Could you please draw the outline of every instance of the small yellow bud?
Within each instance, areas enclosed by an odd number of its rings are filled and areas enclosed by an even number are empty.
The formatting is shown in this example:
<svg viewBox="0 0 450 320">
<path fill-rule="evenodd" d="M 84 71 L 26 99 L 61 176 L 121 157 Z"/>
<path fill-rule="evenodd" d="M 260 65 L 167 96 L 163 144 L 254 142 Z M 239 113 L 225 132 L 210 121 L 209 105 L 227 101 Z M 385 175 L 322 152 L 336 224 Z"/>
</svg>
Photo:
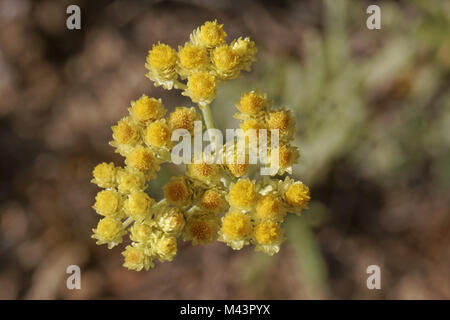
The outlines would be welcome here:
<svg viewBox="0 0 450 320">
<path fill-rule="evenodd" d="M 200 27 L 200 41 L 202 45 L 209 47 L 213 47 L 221 44 L 225 42 L 225 39 L 227 35 L 223 29 L 223 25 L 218 24 L 216 19 L 213 22 L 209 21 Z"/>
<path fill-rule="evenodd" d="M 310 199 L 309 188 L 301 182 L 296 182 L 288 187 L 288 188 L 285 195 L 288 203 L 296 207 L 304 208 L 306 206 Z"/>
<path fill-rule="evenodd" d="M 159 70 L 163 70 L 173 68 L 176 64 L 177 58 L 177 54 L 175 50 L 168 45 L 159 43 L 153 46 L 149 53 L 147 57 L 147 63 L 152 67 Z"/>
<path fill-rule="evenodd" d="M 125 212 L 137 221 L 142 221 L 150 216 L 150 209 L 156 202 L 151 198 L 144 192 L 136 192 L 131 194 L 130 194 L 124 205 Z"/>
<path fill-rule="evenodd" d="M 116 173 L 116 169 L 113 163 L 106 163 L 104 162 L 99 164 L 95 167 L 93 171 L 93 175 L 94 179 L 90 182 L 92 182 L 96 184 L 100 187 L 107 188 L 112 187 L 115 185 Z"/>
<path fill-rule="evenodd" d="M 267 121 L 268 127 L 269 130 L 278 129 L 279 131 L 280 137 L 287 136 L 291 137 L 294 132 L 295 123 L 295 119 L 293 119 L 287 111 L 281 110 L 270 113 Z"/>
<path fill-rule="evenodd" d="M 222 197 L 219 192 L 213 189 L 210 189 L 205 191 L 205 192 L 202 196 L 198 205 L 200 208 L 208 212 L 212 212 L 217 213 L 223 206 L 223 201 Z"/>
<path fill-rule="evenodd" d="M 121 144 L 130 144 L 136 141 L 138 137 L 139 133 L 139 130 L 136 125 L 135 126 L 132 122 L 125 120 L 120 120 L 117 125 L 112 127 L 113 135 L 114 140 L 118 143 Z"/>
<path fill-rule="evenodd" d="M 172 130 L 181 129 L 185 129 L 192 134 L 194 129 L 194 121 L 201 121 L 201 116 L 197 113 L 196 113 L 194 108 L 177 107 L 174 112 L 170 113 L 168 123 Z"/>
<path fill-rule="evenodd" d="M 221 71 L 229 71 L 231 70 L 237 65 L 238 61 L 238 57 L 232 49 L 227 45 L 223 45 L 216 48 L 212 51 L 212 60 L 216 68 Z"/>
<path fill-rule="evenodd" d="M 147 271 L 148 270 L 150 265 L 149 260 L 146 256 L 143 248 L 141 247 L 127 246 L 125 250 L 125 251 L 121 252 L 124 257 L 124 262 L 123 266 L 130 270 L 141 271 L 144 267 Z"/>
<path fill-rule="evenodd" d="M 185 224 L 184 214 L 179 210 L 175 208 L 168 208 L 165 212 L 161 214 L 157 221 L 159 228 L 166 233 L 170 233 L 176 235 L 178 235 L 182 230 Z"/>
<path fill-rule="evenodd" d="M 148 242 L 151 238 L 153 231 L 152 227 L 147 224 L 137 222 L 133 224 L 133 225 L 130 229 L 131 233 L 131 237 L 130 235 L 131 240 L 139 242 L 144 243 Z"/>
<path fill-rule="evenodd" d="M 152 165 L 154 164 L 155 158 L 152 152 L 147 148 L 141 146 L 134 149 L 127 155 L 126 160 L 125 160 L 127 165 L 131 166 L 131 167 L 141 171 L 147 171 L 152 169 Z"/>
<path fill-rule="evenodd" d="M 227 237 L 231 240 L 238 240 L 247 238 L 251 235 L 252 229 L 252 225 L 249 216 L 241 212 L 235 211 L 237 212 L 233 212 L 227 213 L 223 219 L 222 226 L 222 231 L 226 237 Z"/>
<path fill-rule="evenodd" d="M 277 223 L 272 221 L 263 221 L 256 225 L 254 232 L 254 237 L 256 241 L 260 244 L 264 245 L 268 245 L 272 244 L 278 240 L 279 240 L 282 235 L 283 235 L 283 231 Z"/>
<path fill-rule="evenodd" d="M 281 201 L 276 197 L 269 194 L 264 196 L 259 199 L 256 205 L 256 213 L 258 218 L 263 219 L 279 220 L 283 218 L 283 213 Z"/>
<path fill-rule="evenodd" d="M 207 53 L 205 49 L 191 44 L 187 44 L 179 50 L 179 56 L 180 66 L 188 70 L 195 70 L 202 69 L 206 67 L 208 63 L 208 57 Z"/>
<path fill-rule="evenodd" d="M 259 136 L 259 130 L 264 129 L 266 129 L 265 128 L 264 124 L 254 119 L 248 119 L 241 123 L 240 126 L 241 128 L 247 136 L 251 137 L 256 136 L 257 139 Z M 248 130 L 254 130 L 253 132 Z"/>
<path fill-rule="evenodd" d="M 248 163 L 240 164 L 236 163 L 232 163 L 227 165 L 231 173 L 236 177 L 240 177 L 248 173 L 249 165 Z"/>
<path fill-rule="evenodd" d="M 187 86 L 189 95 L 194 102 L 199 102 L 205 100 L 213 100 L 216 95 L 216 86 L 217 86 L 215 77 L 213 75 L 206 72 L 193 73 L 188 79 Z"/>
<path fill-rule="evenodd" d="M 121 170 L 118 175 L 118 191 L 125 194 L 130 193 L 137 191 L 143 191 L 145 188 L 145 179 L 144 175 L 140 172 L 136 170 Z"/>
<path fill-rule="evenodd" d="M 189 202 L 189 190 L 182 177 L 177 177 L 163 187 L 164 195 L 168 202 L 173 205 L 179 207 L 187 205 Z"/>
<path fill-rule="evenodd" d="M 187 165 L 187 174 L 191 177 L 198 179 L 202 181 L 211 181 L 212 179 L 217 178 L 220 173 L 218 165 L 214 164 L 209 164 L 205 162 L 201 162 L 199 163 L 195 163 Z"/>
<path fill-rule="evenodd" d="M 169 127 L 164 123 L 166 122 L 159 120 L 161 121 L 152 122 L 146 129 L 146 141 L 149 145 L 159 147 L 165 146 L 170 141 L 171 133 Z"/>
<path fill-rule="evenodd" d="M 248 179 L 239 179 L 231 188 L 229 195 L 229 200 L 231 205 L 236 207 L 243 208 L 247 208 L 253 204 L 257 198 L 257 194 L 255 189 L 255 185 Z"/>
<path fill-rule="evenodd" d="M 95 209 L 98 214 L 105 216 L 110 216 L 116 214 L 120 209 L 120 205 L 121 201 L 120 196 L 116 191 L 108 190 L 105 190 L 98 192 L 95 198 L 96 200 L 95 204 L 93 208 Z"/>
<path fill-rule="evenodd" d="M 107 242 L 111 242 L 115 241 L 118 237 L 121 237 L 121 234 L 123 230 L 123 227 L 121 222 L 110 217 L 105 217 L 98 222 L 97 229 L 95 230 L 98 236 L 102 238 L 103 240 Z"/>
<path fill-rule="evenodd" d="M 217 224 L 212 219 L 198 218 L 193 218 L 188 224 L 185 229 L 185 234 L 184 236 L 185 240 L 192 240 L 192 245 L 196 245 L 200 244 L 204 245 L 210 243 L 214 240 L 217 230 Z"/>
<path fill-rule="evenodd" d="M 256 60 L 257 49 L 254 42 L 253 42 L 248 37 L 244 39 L 240 38 L 232 42 L 231 46 L 236 53 L 239 57 L 240 63 L 240 68 L 244 70 L 250 71 L 251 64 Z"/>
<path fill-rule="evenodd" d="M 177 240 L 175 237 L 169 236 L 162 236 L 156 243 L 156 250 L 159 257 L 160 261 L 172 261 L 173 257 L 176 255 L 177 251 Z"/>
<path fill-rule="evenodd" d="M 130 110 L 131 115 L 139 122 L 144 122 L 153 121 L 159 119 L 165 115 L 166 111 L 160 99 L 158 100 L 154 98 L 150 98 L 146 95 L 142 95 L 142 97 L 137 100 L 132 106 Z"/>
<path fill-rule="evenodd" d="M 266 100 L 264 96 L 260 95 L 254 91 L 251 91 L 251 92 L 243 94 L 239 103 L 240 104 L 236 104 L 237 109 L 241 112 L 250 115 L 256 115 L 263 110 L 266 102 Z"/>
</svg>

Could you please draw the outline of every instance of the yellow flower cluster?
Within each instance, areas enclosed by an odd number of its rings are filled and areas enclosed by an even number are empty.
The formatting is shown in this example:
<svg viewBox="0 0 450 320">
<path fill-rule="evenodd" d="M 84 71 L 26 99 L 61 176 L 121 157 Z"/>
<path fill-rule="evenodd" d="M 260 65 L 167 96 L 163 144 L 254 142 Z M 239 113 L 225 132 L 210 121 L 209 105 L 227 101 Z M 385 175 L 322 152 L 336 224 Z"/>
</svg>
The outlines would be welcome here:
<svg viewBox="0 0 450 320">
<path fill-rule="evenodd" d="M 192 32 L 190 39 L 184 46 L 179 46 L 177 51 L 166 44 L 158 43 L 148 52 L 146 66 L 148 70 L 147 77 L 153 81 L 156 86 L 162 86 L 166 89 L 178 88 L 183 90 L 183 95 L 190 97 L 193 102 L 198 103 L 200 107 L 211 103 L 217 92 L 217 85 L 221 82 L 238 77 L 243 69 L 249 72 L 251 64 L 255 61 L 257 50 L 253 41 L 248 38 L 239 38 L 234 40 L 228 45 L 225 39 L 227 35 L 223 28 L 217 21 L 207 22 Z M 186 83 L 180 82 L 185 80 Z"/>
<path fill-rule="evenodd" d="M 310 199 L 308 187 L 287 177 L 283 180 L 266 177 L 259 181 L 251 180 L 248 146 L 243 161 L 234 153 L 232 162 L 221 164 L 211 161 L 219 155 L 228 155 L 238 142 L 227 144 L 220 150 L 213 150 L 213 154 L 203 152 L 200 160 L 186 165 L 186 174 L 173 177 L 163 188 L 164 198 L 157 202 L 148 195 L 148 182 L 155 178 L 162 164 L 171 161 L 171 151 L 174 146 L 171 137 L 173 130 L 184 129 L 193 134 L 195 121 L 203 119 L 194 107 L 177 107 L 169 114 L 160 99 L 144 95 L 132 102 L 127 115 L 112 126 L 112 140 L 109 144 L 125 158 L 123 168 L 112 163 L 100 163 L 94 168 L 91 182 L 103 189 L 96 195 L 93 209 L 102 217 L 92 232 L 99 245 L 106 244 L 110 249 L 122 243 L 124 236 L 128 234 L 131 242 L 122 253 L 125 268 L 138 271 L 153 267 L 156 260 L 163 262 L 172 260 L 176 253 L 178 240 L 191 241 L 192 245 L 205 245 L 217 240 L 225 243 L 236 251 L 252 243 L 256 250 L 272 255 L 277 252 L 285 239 L 282 224 L 287 212 L 300 214 Z M 188 42 L 177 51 L 165 44 L 158 43 L 150 50 L 146 61 L 147 75 L 155 84 L 169 90 L 173 88 L 182 90 L 201 109 L 206 126 L 211 129 L 213 123 L 209 111 L 209 105 L 215 96 L 218 82 L 238 77 L 242 69 L 249 71 L 257 51 L 253 42 L 248 38 L 234 40 L 228 45 L 225 40 L 226 33 L 217 21 L 210 21 L 193 31 Z M 254 90 L 243 94 L 236 106 L 239 111 L 236 115 L 244 132 L 254 129 L 257 136 L 261 129 L 278 129 L 281 144 L 274 150 L 269 137 L 267 147 L 270 153 L 268 162 L 259 164 L 265 166 L 274 161 L 274 152 L 278 155 L 280 166 L 276 174 L 291 173 L 291 166 L 299 156 L 297 148 L 290 145 L 295 132 L 295 120 L 286 108 L 272 109 L 272 101 L 268 100 L 266 95 Z"/>
<path fill-rule="evenodd" d="M 194 128 L 194 121 L 201 120 L 201 115 L 196 112 L 194 108 L 178 107 L 164 119 L 166 111 L 161 100 L 142 95 L 138 100 L 131 102 L 131 106 L 128 110 L 129 114 L 112 127 L 112 135 L 113 139 L 110 143 L 125 159 L 125 167 L 117 167 L 112 163 L 100 163 L 94 168 L 92 182 L 105 189 L 97 193 L 95 199 L 94 210 L 103 217 L 93 231 L 93 238 L 97 239 L 97 244 L 107 244 L 108 248 L 112 248 L 122 242 L 123 237 L 129 232 L 132 243 L 123 253 L 125 260 L 124 267 L 135 270 L 147 269 L 152 266 L 155 259 L 162 261 L 170 261 L 177 252 L 177 239 L 182 233 L 185 223 L 185 213 L 178 209 L 167 204 L 166 200 L 157 202 L 147 194 L 149 180 L 155 178 L 161 164 L 170 160 L 170 151 L 173 146 L 171 135 L 173 130 L 182 129 L 192 132 Z"/>
<path fill-rule="evenodd" d="M 236 108 L 240 111 L 235 114 L 235 118 L 240 120 L 240 128 L 243 130 L 246 141 L 255 140 L 260 137 L 260 130 L 267 129 L 267 160 L 262 164 L 269 165 L 277 161 L 279 165 L 278 170 L 271 175 L 288 173 L 292 175 L 292 165 L 297 163 L 300 155 L 297 147 L 291 145 L 294 136 L 296 123 L 295 118 L 291 115 L 291 111 L 283 107 L 274 109 L 272 107 L 273 102 L 267 99 L 267 95 L 255 90 L 242 95 L 240 101 L 236 102 Z M 271 131 L 278 132 L 279 138 L 279 142 L 276 146 L 271 144 Z M 250 142 L 246 145 L 251 146 Z"/>
</svg>

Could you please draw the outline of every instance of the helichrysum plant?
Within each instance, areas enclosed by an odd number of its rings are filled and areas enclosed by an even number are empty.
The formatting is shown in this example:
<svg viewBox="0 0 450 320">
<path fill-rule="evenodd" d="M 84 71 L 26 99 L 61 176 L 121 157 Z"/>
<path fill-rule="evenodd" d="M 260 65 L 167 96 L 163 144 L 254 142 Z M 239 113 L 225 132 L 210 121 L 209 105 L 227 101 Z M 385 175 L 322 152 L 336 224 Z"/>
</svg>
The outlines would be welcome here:
<svg viewBox="0 0 450 320">
<path fill-rule="evenodd" d="M 125 236 L 129 235 L 130 240 L 122 254 L 124 258 L 124 267 L 138 271 L 154 267 L 154 261 L 171 261 L 177 252 L 177 241 L 191 241 L 192 245 L 205 245 L 217 240 L 238 251 L 247 245 L 253 245 L 256 250 L 272 255 L 278 252 L 282 243 L 285 239 L 282 224 L 287 213 L 300 214 L 310 199 L 308 187 L 299 181 L 295 181 L 288 177 L 280 180 L 275 177 L 292 173 L 292 164 L 296 163 L 299 157 L 298 149 L 291 144 L 295 130 L 295 120 L 287 108 L 272 108 L 272 101 L 263 93 L 257 90 L 244 93 L 235 104 L 238 111 L 235 116 L 240 122 L 241 134 L 237 139 L 214 148 L 212 153 L 201 153 L 199 160 L 188 164 L 184 175 L 175 176 L 163 187 L 164 199 L 157 201 L 148 195 L 148 182 L 156 177 L 162 163 L 172 161 L 171 152 L 176 144 L 171 138 L 174 131 L 180 130 L 193 135 L 196 122 L 203 120 L 207 129 L 215 128 L 209 106 L 215 98 L 220 83 L 240 76 L 242 71 L 250 71 L 251 64 L 256 60 L 257 50 L 253 41 L 248 38 L 239 38 L 228 43 L 222 26 L 216 20 L 204 24 L 192 32 L 189 41 L 176 49 L 159 42 L 149 50 L 145 66 L 148 71 L 146 75 L 154 84 L 168 90 L 177 89 L 199 107 L 200 115 L 195 107 L 178 106 L 168 115 L 161 99 L 143 95 L 131 103 L 128 114 L 112 127 L 112 140 L 109 144 L 125 159 L 123 168 L 112 163 L 100 163 L 94 168 L 92 182 L 103 189 L 95 197 L 94 210 L 102 217 L 93 232 L 98 245 L 105 244 L 110 249 L 122 243 Z M 254 141 L 263 129 L 276 131 L 279 143 L 275 144 L 269 137 L 265 146 L 246 143 L 243 160 L 231 155 L 232 161 L 225 161 L 239 141 Z M 255 148 L 267 148 L 267 161 L 252 165 L 250 159 L 250 151 Z M 267 167 L 275 158 L 278 164 L 275 171 L 256 180 L 254 166 Z M 208 161 L 211 157 L 220 158 L 224 161 Z"/>
</svg>

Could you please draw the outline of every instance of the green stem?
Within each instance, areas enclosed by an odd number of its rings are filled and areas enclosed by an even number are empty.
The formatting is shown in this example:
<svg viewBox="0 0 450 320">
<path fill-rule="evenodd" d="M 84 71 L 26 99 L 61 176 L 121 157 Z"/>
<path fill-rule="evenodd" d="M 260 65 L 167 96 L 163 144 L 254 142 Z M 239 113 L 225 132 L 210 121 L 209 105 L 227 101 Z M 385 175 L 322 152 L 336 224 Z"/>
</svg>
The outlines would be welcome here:
<svg viewBox="0 0 450 320">
<path fill-rule="evenodd" d="M 203 116 L 207 129 L 215 129 L 214 119 L 211 112 L 210 105 L 208 104 L 200 108 L 202 111 Z M 213 143 L 215 147 L 215 151 L 218 151 L 218 146 L 214 136 L 212 137 L 211 138 L 211 143 Z"/>
<path fill-rule="evenodd" d="M 175 80 L 173 84 L 173 86 L 175 89 L 184 90 L 187 88 L 186 84 L 183 83 L 177 80 Z"/>
<path fill-rule="evenodd" d="M 122 224 L 125 230 L 125 228 L 126 228 L 133 222 L 133 218 L 132 217 L 128 217 Z"/>
<path fill-rule="evenodd" d="M 215 129 L 214 120 L 211 111 L 210 106 L 209 104 L 199 109 L 201 109 L 202 110 L 203 116 L 207 129 Z"/>
<path fill-rule="evenodd" d="M 164 198 L 158 202 L 157 203 L 153 205 L 151 209 L 154 210 L 158 209 L 164 205 L 168 204 L 167 203 L 167 202 L 166 198 Z"/>
</svg>

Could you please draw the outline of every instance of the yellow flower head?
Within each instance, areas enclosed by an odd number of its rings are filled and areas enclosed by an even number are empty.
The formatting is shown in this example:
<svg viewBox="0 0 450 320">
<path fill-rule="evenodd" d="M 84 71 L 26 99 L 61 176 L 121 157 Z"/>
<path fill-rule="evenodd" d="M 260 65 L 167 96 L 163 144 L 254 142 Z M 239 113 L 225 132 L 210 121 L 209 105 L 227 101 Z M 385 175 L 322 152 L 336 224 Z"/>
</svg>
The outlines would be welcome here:
<svg viewBox="0 0 450 320">
<path fill-rule="evenodd" d="M 189 164 L 187 166 L 187 175 L 195 179 L 197 179 L 204 182 L 214 182 L 218 177 L 219 179 L 219 174 L 221 173 L 218 165 L 213 163 L 209 164 L 204 161 L 200 161 L 202 162 Z"/>
<path fill-rule="evenodd" d="M 222 219 L 222 226 L 219 232 L 219 236 L 218 241 L 226 243 L 230 247 L 235 250 L 240 250 L 245 245 L 249 243 L 252 233 L 253 227 L 250 216 L 246 214 L 239 211 L 231 211 L 225 215 Z"/>
<path fill-rule="evenodd" d="M 135 222 L 130 229 L 131 234 L 130 237 L 131 240 L 137 242 L 146 243 L 150 241 L 152 237 L 154 231 L 153 229 L 149 224 L 140 222 Z"/>
<path fill-rule="evenodd" d="M 239 208 L 247 209 L 253 205 L 257 198 L 257 194 L 255 186 L 249 179 L 239 179 L 233 186 L 232 184 L 228 197 L 228 199 L 231 206 Z"/>
<path fill-rule="evenodd" d="M 138 170 L 143 172 L 148 171 L 152 169 L 155 163 L 155 157 L 153 153 L 150 149 L 140 146 L 131 151 L 127 156 L 125 161 L 127 165 Z"/>
<path fill-rule="evenodd" d="M 151 121 L 157 120 L 161 118 L 165 115 L 166 111 L 160 99 L 150 98 L 146 95 L 142 95 L 136 102 L 132 103 L 132 108 L 130 109 L 130 113 L 135 120 L 139 122 L 145 123 Z"/>
<path fill-rule="evenodd" d="M 177 240 L 175 237 L 171 236 L 162 236 L 157 240 L 155 248 L 158 255 L 159 260 L 163 262 L 166 261 L 172 261 L 177 252 Z"/>
<path fill-rule="evenodd" d="M 258 201 L 256 205 L 256 217 L 263 220 L 268 219 L 272 220 L 279 221 L 283 219 L 285 213 L 283 209 L 281 201 L 273 195 L 269 194 L 261 197 Z"/>
<path fill-rule="evenodd" d="M 170 204 L 175 205 L 173 206 L 181 207 L 189 204 L 190 192 L 187 186 L 183 177 L 179 176 L 180 177 L 174 177 L 171 182 L 167 183 L 163 188 L 164 196 Z"/>
<path fill-rule="evenodd" d="M 191 37 L 191 41 L 195 44 L 202 46 L 208 47 L 208 48 L 217 46 L 221 44 L 225 43 L 225 39 L 227 35 L 223 29 L 223 25 L 217 23 L 217 19 L 213 21 L 209 21 L 204 24 L 198 29 L 195 31 Z"/>
<path fill-rule="evenodd" d="M 293 134 L 295 130 L 295 119 L 291 117 L 288 111 L 284 110 L 281 110 L 270 113 L 267 121 L 268 127 L 270 130 L 274 129 L 278 129 L 280 137 L 288 137 L 290 138 Z"/>
<path fill-rule="evenodd" d="M 178 235 L 182 230 L 185 224 L 184 216 L 182 212 L 176 208 L 170 208 L 166 207 L 160 215 L 157 220 L 158 225 L 161 230 L 166 233 L 169 233 L 174 235 Z"/>
<path fill-rule="evenodd" d="M 254 232 L 254 238 L 259 244 L 264 245 L 269 245 L 274 243 L 278 241 L 283 235 L 284 231 L 277 222 L 270 221 L 263 221 L 256 225 Z"/>
<path fill-rule="evenodd" d="M 291 166 L 296 163 L 299 156 L 299 152 L 297 148 L 291 147 L 288 145 L 283 144 L 274 149 L 270 149 L 270 160 L 272 164 L 277 161 L 276 156 L 278 156 L 278 163 L 279 167 L 278 174 L 284 174 L 284 172 L 292 173 Z"/>
<path fill-rule="evenodd" d="M 194 121 L 201 121 L 201 115 L 196 112 L 195 108 L 177 107 L 174 112 L 170 113 L 168 121 L 169 126 L 172 131 L 178 129 L 185 129 L 192 134 L 194 129 Z"/>
<path fill-rule="evenodd" d="M 96 201 L 93 207 L 98 214 L 105 216 L 111 216 L 116 214 L 119 212 L 121 205 L 121 199 L 119 193 L 115 191 L 111 190 L 104 190 L 99 192 L 98 192 L 95 198 Z"/>
<path fill-rule="evenodd" d="M 289 204 L 295 207 L 302 208 L 306 207 L 307 203 L 309 202 L 310 198 L 309 188 L 301 182 L 299 181 L 290 185 L 287 190 L 285 194 L 286 199 Z"/>
<path fill-rule="evenodd" d="M 217 213 L 224 207 L 224 200 L 221 194 L 217 191 L 213 189 L 209 189 L 204 192 L 198 204 L 199 207 L 203 210 L 208 212 Z"/>
<path fill-rule="evenodd" d="M 206 68 L 209 62 L 208 54 L 204 48 L 187 43 L 184 47 L 180 47 L 178 55 L 179 57 L 179 64 L 180 68 L 184 71 L 183 73 L 187 74 L 193 70 L 202 70 Z"/>
<path fill-rule="evenodd" d="M 151 198 L 144 192 L 135 192 L 130 194 L 125 202 L 124 207 L 125 212 L 137 221 L 142 221 L 150 216 L 150 209 L 156 202 Z"/>
<path fill-rule="evenodd" d="M 171 136 L 171 132 L 169 128 L 163 119 L 161 120 L 150 123 L 145 132 L 145 138 L 148 145 L 156 147 L 162 147 L 167 145 L 170 141 Z"/>
<path fill-rule="evenodd" d="M 255 119 L 250 118 L 240 123 L 240 127 L 243 131 L 239 134 L 243 134 L 243 136 L 240 136 L 240 139 L 245 139 L 245 144 L 251 147 L 256 147 L 263 143 L 262 142 L 264 137 L 263 129 L 267 129 L 264 123 Z M 267 145 L 268 145 L 270 141 L 270 133 L 266 131 L 266 136 L 265 134 Z"/>
<path fill-rule="evenodd" d="M 256 60 L 257 49 L 254 42 L 247 37 L 244 39 L 240 38 L 232 42 L 231 46 L 238 56 L 239 56 L 240 68 L 247 71 L 250 71 L 251 64 Z"/>
<path fill-rule="evenodd" d="M 224 155 L 226 166 L 228 170 L 233 176 L 237 177 L 241 177 L 247 173 L 249 168 L 249 157 L 248 153 L 239 154 L 240 150 L 238 145 L 234 145 L 234 149 L 233 146 L 230 151 L 227 151 Z M 225 149 L 228 150 L 228 146 L 226 146 Z"/>
<path fill-rule="evenodd" d="M 249 164 L 247 163 L 240 164 L 238 163 L 231 163 L 227 165 L 227 166 L 230 172 L 236 177 L 241 177 L 246 174 L 247 174 L 249 168 Z"/>
<path fill-rule="evenodd" d="M 251 91 L 243 94 L 240 100 L 236 105 L 236 108 L 241 112 L 248 115 L 255 116 L 265 109 L 268 104 L 270 106 L 265 94 L 260 94 L 255 91 Z"/>
<path fill-rule="evenodd" d="M 193 102 L 207 104 L 211 102 L 215 98 L 216 94 L 216 89 L 217 85 L 215 77 L 211 74 L 206 72 L 199 72 L 191 75 L 188 79 L 187 86 L 187 90 L 184 94 L 189 96 Z"/>
<path fill-rule="evenodd" d="M 104 162 L 99 164 L 94 168 L 93 173 L 93 178 L 95 178 L 91 180 L 91 182 L 96 184 L 100 187 L 105 188 L 110 188 L 115 186 L 116 182 L 116 173 L 117 171 L 113 163 L 108 163 Z"/>
<path fill-rule="evenodd" d="M 137 126 L 127 119 L 123 119 L 119 121 L 117 125 L 112 127 L 113 135 L 114 140 L 118 143 L 121 144 L 131 144 L 135 142 L 139 137 L 139 130 Z"/>
<path fill-rule="evenodd" d="M 145 254 L 145 249 L 139 246 L 127 246 L 125 250 L 125 251 L 121 252 L 124 257 L 124 262 L 123 266 L 130 270 L 141 271 L 144 267 L 147 271 L 148 270 L 151 264 L 148 257 Z"/>
<path fill-rule="evenodd" d="M 135 170 L 125 169 L 121 169 L 118 173 L 117 177 L 118 183 L 117 187 L 119 192 L 126 194 L 138 191 L 143 191 L 145 188 L 145 177 L 142 172 Z"/>
<path fill-rule="evenodd" d="M 158 42 L 158 45 L 153 45 L 152 50 L 149 51 L 147 58 L 147 63 L 153 68 L 160 70 L 164 70 L 169 69 L 175 67 L 177 59 L 177 54 L 175 50 L 168 45 Z"/>
<path fill-rule="evenodd" d="M 231 239 L 235 240 L 247 238 L 251 235 L 252 230 L 252 226 L 250 216 L 238 211 L 234 211 L 236 212 L 231 212 L 226 214 L 223 219 L 222 226 L 222 231 L 225 235 Z"/>
<path fill-rule="evenodd" d="M 264 129 L 266 129 L 265 125 L 259 121 L 255 119 L 248 119 L 241 123 L 240 126 L 246 136 L 251 137 L 259 137 L 259 130 Z M 254 130 L 255 131 L 250 131 L 250 130 Z"/>
<path fill-rule="evenodd" d="M 96 229 L 93 229 L 94 235 L 92 237 L 98 239 L 97 244 L 103 244 L 108 243 L 108 247 L 111 248 L 118 244 L 122 241 L 122 237 L 125 233 L 122 223 L 118 220 L 111 217 L 105 217 L 99 221 Z"/>
<path fill-rule="evenodd" d="M 196 245 L 200 244 L 203 245 L 211 243 L 215 239 L 217 231 L 218 225 L 216 220 L 214 219 L 199 217 L 194 217 L 188 221 L 188 223 L 185 228 L 184 233 L 184 240 L 187 241 L 192 240 L 192 245 Z"/>
<path fill-rule="evenodd" d="M 236 67 L 236 66 L 238 62 L 238 57 L 231 47 L 225 44 L 215 48 L 212 52 L 212 63 L 213 61 L 215 67 L 220 71 L 229 71 Z"/>
</svg>

